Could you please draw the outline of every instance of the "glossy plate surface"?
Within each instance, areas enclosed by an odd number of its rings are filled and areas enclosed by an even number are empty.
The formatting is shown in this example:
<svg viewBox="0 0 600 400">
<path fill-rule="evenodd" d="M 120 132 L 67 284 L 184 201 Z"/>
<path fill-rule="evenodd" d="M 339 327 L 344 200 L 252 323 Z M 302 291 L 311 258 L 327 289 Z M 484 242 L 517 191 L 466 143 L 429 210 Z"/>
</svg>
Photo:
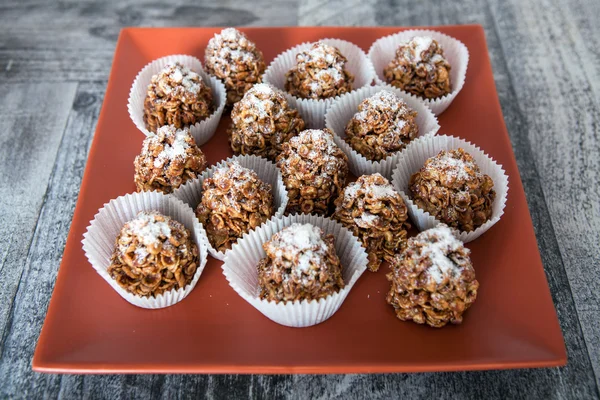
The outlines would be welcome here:
<svg viewBox="0 0 600 400">
<path fill-rule="evenodd" d="M 121 31 L 103 105 L 54 291 L 33 360 L 33 370 L 50 372 L 95 373 L 330 373 L 436 371 L 560 366 L 566 364 L 566 351 L 542 265 L 523 189 L 499 104 L 483 30 L 480 26 L 447 26 L 433 28 L 461 40 L 469 48 L 470 60 L 464 87 L 451 105 L 439 118 L 441 133 L 459 136 L 476 144 L 503 166 L 509 177 L 509 194 L 504 216 L 497 224 L 480 238 L 468 244 L 480 285 L 478 300 L 466 314 L 462 325 L 435 329 L 397 320 L 392 308 L 384 301 L 389 285 L 385 277 L 387 266 L 376 273 L 365 272 L 340 309 L 331 319 L 317 326 L 299 329 L 287 328 L 273 323 L 239 297 L 228 285 L 220 269 L 221 262 L 210 257 L 200 281 L 188 298 L 173 307 L 161 310 L 146 310 L 130 305 L 111 289 L 86 261 L 81 244 L 82 236 L 98 209 L 111 199 L 135 190 L 133 160 L 140 150 L 144 137 L 130 120 L 127 111 L 128 92 L 138 71 L 153 59 L 172 54 L 190 54 L 202 59 L 207 41 L 222 28 L 129 28 Z M 332 37 L 348 40 L 367 50 L 375 39 L 407 28 L 242 28 L 264 53 L 267 63 L 282 51 L 303 42 Z M 217 133 L 202 149 L 211 165 L 233 154 L 227 143 L 226 128 L 230 122 L 227 116 L 221 122 Z"/>
</svg>

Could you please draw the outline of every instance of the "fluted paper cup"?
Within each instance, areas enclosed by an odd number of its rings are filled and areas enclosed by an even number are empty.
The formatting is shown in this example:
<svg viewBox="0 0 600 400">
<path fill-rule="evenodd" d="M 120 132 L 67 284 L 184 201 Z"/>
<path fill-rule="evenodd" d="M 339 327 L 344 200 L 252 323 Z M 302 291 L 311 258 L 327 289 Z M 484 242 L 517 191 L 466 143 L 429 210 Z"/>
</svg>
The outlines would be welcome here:
<svg viewBox="0 0 600 400">
<path fill-rule="evenodd" d="M 149 85 L 153 76 L 158 74 L 168 65 L 172 63 L 178 62 L 187 67 L 192 71 L 198 73 L 202 79 L 211 89 L 213 96 L 215 111 L 208 118 L 193 125 L 189 126 L 191 133 L 195 140 L 197 145 L 200 146 L 207 142 L 214 134 L 221 118 L 226 102 L 226 90 L 224 84 L 219 80 L 214 77 L 208 75 L 203 69 L 201 61 L 192 56 L 186 55 L 170 55 L 153 61 L 146 65 L 137 75 L 130 90 L 128 105 L 129 114 L 131 119 L 136 126 L 144 135 L 149 136 L 155 133 L 148 131 L 143 120 L 144 112 L 144 103 Z"/>
<path fill-rule="evenodd" d="M 265 72 L 264 77 L 264 81 L 273 85 L 283 91 L 291 105 L 297 108 L 305 122 L 307 128 L 322 129 L 325 125 L 324 117 L 327 109 L 337 97 L 325 99 L 304 99 L 293 96 L 285 90 L 286 74 L 288 71 L 297 65 L 296 56 L 299 52 L 310 49 L 313 43 L 303 43 L 278 55 L 271 63 Z M 353 90 L 366 86 L 370 86 L 375 78 L 375 72 L 371 63 L 363 50 L 354 44 L 340 39 L 321 39 L 321 41 L 329 45 L 336 47 L 348 60 L 345 67 L 354 77 Z"/>
<path fill-rule="evenodd" d="M 164 308 L 176 304 L 182 300 L 193 290 L 199 279 L 206 264 L 208 243 L 203 227 L 197 220 L 192 210 L 181 201 L 171 196 L 158 192 L 139 192 L 125 195 L 112 200 L 104 205 L 95 216 L 88 227 L 82 242 L 85 254 L 92 266 L 105 281 L 122 297 L 128 302 L 141 308 L 154 309 Z M 198 247 L 199 253 L 199 263 L 195 274 L 191 282 L 183 288 L 171 290 L 155 297 L 145 297 L 137 296 L 125 290 L 106 272 L 111 263 L 111 258 L 115 248 L 116 239 L 125 223 L 134 219 L 140 211 L 157 211 L 183 224 L 191 233 L 192 238 Z"/>
<path fill-rule="evenodd" d="M 508 178 L 502 167 L 478 147 L 464 140 L 451 136 L 442 136 L 432 136 L 420 138 L 410 143 L 403 152 L 392 175 L 392 184 L 400 194 L 407 205 L 410 218 L 421 232 L 434 227 L 441 222 L 425 211 L 419 208 L 410 198 L 409 183 L 411 176 L 419 170 L 425 164 L 426 160 L 437 155 L 442 150 L 451 150 L 462 148 L 474 158 L 482 173 L 490 176 L 493 181 L 496 194 L 492 207 L 492 215 L 488 221 L 473 231 L 469 232 L 460 231 L 456 237 L 465 243 L 476 239 L 498 222 L 503 214 L 506 203 L 508 190 Z"/>
<path fill-rule="evenodd" d="M 409 40 L 416 36 L 429 36 L 436 40 L 441 46 L 444 52 L 445 57 L 451 66 L 450 75 L 452 89 L 451 93 L 436 99 L 422 99 L 428 106 L 432 110 L 435 115 L 440 115 L 451 103 L 464 86 L 469 58 L 469 53 L 467 48 L 463 43 L 456 39 L 437 31 L 429 30 L 407 30 L 398 33 L 383 37 L 373 43 L 367 55 L 374 66 L 377 84 L 386 85 L 392 87 L 387 82 L 383 74 L 384 68 L 394 59 L 397 49 L 401 43 Z"/>
<path fill-rule="evenodd" d="M 365 99 L 383 90 L 392 92 L 401 99 L 411 108 L 417 112 L 416 120 L 419 130 L 419 137 L 435 135 L 440 128 L 437 118 L 424 102 L 409 94 L 391 86 L 378 86 L 365 87 L 358 90 L 341 96 L 335 100 L 328 110 L 325 117 L 326 127 L 334 131 L 334 141 L 348 157 L 350 170 L 354 175 L 359 176 L 367 174 L 379 173 L 388 179 L 391 179 L 392 174 L 402 150 L 391 155 L 380 161 L 371 161 L 355 150 L 345 141 L 346 137 L 345 130 L 348 123 L 357 112 L 359 104 Z"/>
<path fill-rule="evenodd" d="M 230 163 L 236 161 L 243 167 L 247 168 L 256 172 L 261 181 L 265 182 L 270 184 L 272 188 L 275 213 L 275 217 L 282 216 L 287 206 L 288 198 L 287 191 L 280 171 L 275 164 L 261 157 L 253 155 L 242 155 L 231 157 L 223 161 L 204 171 L 199 178 L 189 181 L 174 191 L 173 195 L 188 205 L 194 210 L 201 201 L 203 192 L 202 186 L 205 179 L 210 178 L 214 175 L 216 169 L 224 167 Z M 208 240 L 208 250 L 211 256 L 219 260 L 223 260 L 227 252 L 217 251 Z"/>
<path fill-rule="evenodd" d="M 268 318 L 279 324 L 292 327 L 306 327 L 318 324 L 330 318 L 340 307 L 356 282 L 367 268 L 367 254 L 356 237 L 339 223 L 330 219 L 313 215 L 301 214 L 272 219 L 238 241 L 227 254 L 222 268 L 223 272 L 231 287 L 244 299 Z M 259 261 L 267 255 L 262 246 L 267 241 L 276 233 L 296 222 L 304 224 L 308 223 L 318 227 L 326 234 L 333 234 L 335 238 L 335 250 L 341 261 L 343 279 L 346 286 L 338 292 L 330 295 L 323 299 L 308 301 L 278 302 L 263 300 L 259 298 L 258 274 L 257 268 Z"/>
</svg>

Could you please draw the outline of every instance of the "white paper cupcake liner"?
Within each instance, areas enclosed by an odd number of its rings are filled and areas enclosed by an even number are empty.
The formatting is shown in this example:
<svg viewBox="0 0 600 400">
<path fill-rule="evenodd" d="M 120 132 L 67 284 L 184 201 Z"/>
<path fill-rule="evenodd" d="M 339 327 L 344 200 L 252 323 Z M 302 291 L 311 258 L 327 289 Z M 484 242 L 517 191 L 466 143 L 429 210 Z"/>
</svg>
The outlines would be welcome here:
<svg viewBox="0 0 600 400">
<path fill-rule="evenodd" d="M 334 131 L 334 141 L 348 157 L 350 171 L 357 176 L 368 174 L 379 173 L 390 180 L 402 150 L 379 161 L 371 161 L 355 150 L 345 140 L 346 136 L 345 131 L 347 124 L 358 111 L 359 104 L 365 99 L 383 90 L 391 91 L 408 104 L 407 105 L 418 113 L 416 121 L 419 128 L 419 137 L 435 135 L 440 128 L 437 118 L 429 108 L 421 100 L 394 87 L 378 85 L 374 86 L 364 87 L 358 90 L 341 96 L 335 100 L 328 110 L 325 117 L 326 127 Z"/>
<path fill-rule="evenodd" d="M 208 242 L 203 227 L 197 220 L 192 210 L 181 201 L 171 196 L 158 192 L 139 192 L 125 195 L 112 200 L 104 205 L 98 212 L 89 225 L 82 241 L 85 254 L 92 266 L 105 281 L 122 297 L 130 303 L 139 307 L 150 309 L 164 308 L 176 304 L 182 300 L 193 290 L 199 279 L 207 262 L 207 250 Z M 199 250 L 199 264 L 192 281 L 183 288 L 166 292 L 155 297 L 141 297 L 128 292 L 120 286 L 107 272 L 115 246 L 116 239 L 124 224 L 135 218 L 140 211 L 157 211 L 178 221 L 190 230 L 193 239 Z"/>
<path fill-rule="evenodd" d="M 146 65 L 138 74 L 135 79 L 131 88 L 128 103 L 128 110 L 131 119 L 139 130 L 147 136 L 154 134 L 147 130 L 143 119 L 144 111 L 144 103 L 149 85 L 153 76 L 159 73 L 168 65 L 177 61 L 200 75 L 202 79 L 212 89 L 215 110 L 210 117 L 189 127 L 197 145 L 200 146 L 207 142 L 214 134 L 221 118 L 226 102 L 226 90 L 224 84 L 219 80 L 205 73 L 200 60 L 192 56 L 186 55 L 170 55 L 153 61 Z"/>
<path fill-rule="evenodd" d="M 442 150 L 451 150 L 462 148 L 474 158 L 482 173 L 490 176 L 493 181 L 496 195 L 492 208 L 492 216 L 487 222 L 473 231 L 469 232 L 461 231 L 457 236 L 462 242 L 470 242 L 480 236 L 498 222 L 503 214 L 506 203 L 508 190 L 508 178 L 502 167 L 478 147 L 464 140 L 455 137 L 442 135 L 443 136 L 431 136 L 420 138 L 410 143 L 402 153 L 392 176 L 392 184 L 400 194 L 407 205 L 410 218 L 420 232 L 434 227 L 441 223 L 427 212 L 417 207 L 408 195 L 410 177 L 422 167 L 429 158 L 435 156 Z"/>
<path fill-rule="evenodd" d="M 287 191 L 280 171 L 275 164 L 261 157 L 250 155 L 242 155 L 240 156 L 234 156 L 220 162 L 202 173 L 198 179 L 187 182 L 174 191 L 173 195 L 188 205 L 195 211 L 202 198 L 202 186 L 205 179 L 213 176 L 216 169 L 224 167 L 230 162 L 237 161 L 241 166 L 255 171 L 261 180 L 271 185 L 273 192 L 273 197 L 275 212 L 273 217 L 278 217 L 282 216 L 287 206 L 288 198 Z M 219 260 L 224 260 L 226 252 L 217 251 L 208 241 L 208 250 L 211 256 Z"/>
<path fill-rule="evenodd" d="M 303 43 L 284 52 L 277 56 L 271 63 L 265 72 L 264 77 L 264 81 L 273 85 L 283 91 L 291 105 L 297 109 L 306 123 L 306 128 L 321 129 L 325 126 L 324 117 L 327 109 L 338 96 L 334 98 L 324 99 L 303 99 L 295 97 L 286 92 L 285 87 L 286 78 L 285 75 L 288 71 L 297 65 L 296 56 L 299 52 L 309 49 L 313 43 Z M 362 49 L 350 42 L 338 39 L 320 39 L 325 43 L 335 47 L 346 57 L 348 61 L 345 67 L 354 77 L 353 90 L 366 86 L 370 86 L 375 78 L 375 71 L 370 61 Z"/>
<path fill-rule="evenodd" d="M 367 254 L 356 237 L 339 223 L 330 219 L 313 215 L 301 214 L 272 219 L 237 242 L 227 254 L 223 267 L 223 272 L 231 287 L 244 299 L 268 318 L 279 324 L 292 327 L 305 327 L 318 324 L 330 318 L 340 307 L 356 282 L 367 268 Z M 295 222 L 302 223 L 309 223 L 322 229 L 325 234 L 333 234 L 335 238 L 335 247 L 343 269 L 343 279 L 346 286 L 338 292 L 323 299 L 276 303 L 272 301 L 262 300 L 258 297 L 259 293 L 257 264 L 267 255 L 261 245 L 272 238 L 274 234 Z"/>
<path fill-rule="evenodd" d="M 396 50 L 401 43 L 409 40 L 416 36 L 429 36 L 436 40 L 441 46 L 444 52 L 445 57 L 451 65 L 450 76 L 452 88 L 452 92 L 438 99 L 422 99 L 429 107 L 435 115 L 440 115 L 451 103 L 464 85 L 469 58 L 469 53 L 467 47 L 460 41 L 442 33 L 431 30 L 407 30 L 391 35 L 383 37 L 373 43 L 367 55 L 374 66 L 377 84 L 392 86 L 387 83 L 383 73 L 384 68 L 394 59 Z"/>
</svg>

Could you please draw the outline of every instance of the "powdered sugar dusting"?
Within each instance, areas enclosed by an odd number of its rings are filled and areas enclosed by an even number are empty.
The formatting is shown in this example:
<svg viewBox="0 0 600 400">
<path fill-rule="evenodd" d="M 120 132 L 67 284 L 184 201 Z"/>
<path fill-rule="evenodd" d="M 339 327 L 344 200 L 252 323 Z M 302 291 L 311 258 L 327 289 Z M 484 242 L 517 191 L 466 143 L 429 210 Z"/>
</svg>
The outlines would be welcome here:
<svg viewBox="0 0 600 400">
<path fill-rule="evenodd" d="M 404 101 L 393 93 L 387 90 L 383 90 L 363 100 L 359 106 L 359 112 L 354 115 L 354 118 L 360 121 L 368 120 L 368 114 L 374 112 L 381 113 L 385 111 L 390 111 L 396 115 L 395 123 L 390 125 L 393 131 L 394 132 L 401 131 L 406 125 L 406 120 L 405 120 L 412 111 Z"/>
<path fill-rule="evenodd" d="M 434 39 L 427 36 L 416 36 L 400 44 L 400 46 L 405 46 L 404 55 L 405 58 L 415 64 L 424 63 L 427 69 L 430 70 L 434 68 L 435 64 L 442 62 L 446 62 L 445 58 L 440 54 L 428 55 L 423 58 L 423 53 L 428 51 L 433 44 L 434 46 Z M 441 51 L 441 45 L 436 42 Z"/>
<path fill-rule="evenodd" d="M 323 265 L 323 259 L 326 255 L 328 250 L 327 245 L 322 238 L 322 233 L 321 229 L 310 224 L 305 224 L 295 223 L 285 228 L 273 236 L 270 241 L 266 243 L 267 249 L 265 250 L 277 256 L 273 263 L 278 263 L 277 259 L 281 259 L 284 257 L 289 260 L 294 260 L 298 271 L 291 271 L 298 273 L 310 274 L 313 269 L 311 269 L 311 264 L 318 266 Z"/>
<path fill-rule="evenodd" d="M 430 259 L 431 265 L 427 270 L 427 275 L 437 283 L 442 283 L 445 276 L 454 276 L 460 274 L 461 268 L 447 256 L 451 253 L 456 252 L 463 248 L 463 244 L 460 240 L 456 239 L 451 230 L 445 224 L 441 224 L 436 227 L 420 233 L 415 239 L 421 244 L 425 244 L 421 248 L 421 255 Z"/>
<path fill-rule="evenodd" d="M 283 101 L 283 94 L 280 94 L 279 91 L 268 84 L 261 83 L 253 86 L 244 96 L 242 100 L 243 102 L 248 104 L 250 108 L 256 112 L 258 119 L 269 118 L 277 119 L 281 117 L 286 110 L 282 107 L 276 107 L 273 98 L 276 96 L 281 97 L 280 101 Z M 253 116 L 249 115 L 248 119 L 254 119 Z M 278 111 L 274 115 L 273 113 L 274 109 Z"/>
<path fill-rule="evenodd" d="M 202 80 L 198 74 L 192 71 L 187 67 L 177 62 L 167 65 L 156 78 L 161 89 L 167 94 L 182 88 L 189 93 L 196 95 L 200 92 Z"/>
<path fill-rule="evenodd" d="M 217 182 L 223 179 L 232 180 L 234 183 L 234 187 L 238 188 L 244 186 L 247 182 L 252 180 L 259 179 L 257 174 L 253 171 L 240 165 L 237 161 L 234 161 L 229 163 L 225 166 L 217 168 L 214 173 L 213 177 L 213 181 Z"/>
<path fill-rule="evenodd" d="M 226 28 L 209 40 L 208 48 L 215 50 L 207 53 L 207 63 L 214 64 L 227 64 L 230 69 L 237 72 L 239 65 L 246 65 L 255 61 L 256 57 L 253 52 L 255 45 L 241 32 L 234 28 Z"/>
<path fill-rule="evenodd" d="M 156 217 L 160 215 L 158 212 L 152 211 L 148 212 L 144 211 L 138 214 L 135 219 L 131 220 L 127 224 L 132 234 L 138 237 L 142 244 L 146 246 L 154 245 L 160 243 L 171 236 L 171 229 L 168 223 L 170 219 L 169 217 L 164 217 L 164 221 L 157 221 Z"/>
<path fill-rule="evenodd" d="M 171 142 L 171 144 L 165 144 L 163 150 L 159 153 L 154 162 L 154 167 L 159 168 L 165 165 L 167 161 L 172 161 L 178 157 L 185 158 L 187 151 L 190 147 L 188 143 L 191 137 L 189 129 L 185 128 L 180 130 L 175 128 L 174 126 L 164 126 L 159 128 L 156 135 L 150 136 L 145 144 L 145 151 L 148 151 L 147 148 L 151 141 L 160 142 L 159 135 L 164 134 L 167 139 L 167 142 Z"/>
<path fill-rule="evenodd" d="M 472 179 L 472 176 L 469 172 L 475 173 L 476 177 L 480 178 L 481 174 L 477 165 L 472 161 L 466 161 L 459 158 L 451 151 L 442 151 L 437 155 L 427 160 L 424 168 L 429 172 L 438 171 L 442 171 L 452 179 L 459 181 L 468 181 Z"/>
<path fill-rule="evenodd" d="M 378 173 L 375 173 L 380 177 L 383 178 L 386 183 L 382 184 L 378 184 L 372 183 L 366 185 L 362 185 L 357 182 L 350 183 L 344 190 L 344 200 L 352 200 L 356 199 L 359 195 L 370 196 L 377 199 L 381 199 L 389 197 L 399 196 L 392 185 L 384 178 Z"/>
</svg>

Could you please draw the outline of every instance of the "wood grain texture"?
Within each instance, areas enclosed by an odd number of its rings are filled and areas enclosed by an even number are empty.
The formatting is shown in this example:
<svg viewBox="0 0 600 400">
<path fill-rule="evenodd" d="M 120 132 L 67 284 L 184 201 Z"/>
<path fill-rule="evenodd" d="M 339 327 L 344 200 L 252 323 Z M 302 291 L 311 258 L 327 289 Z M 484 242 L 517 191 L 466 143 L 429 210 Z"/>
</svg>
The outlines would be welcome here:
<svg viewBox="0 0 600 400">
<path fill-rule="evenodd" d="M 0 85 L 4 95 L 0 100 L 0 214 L 0 328 L 3 332 L 0 348 L 0 398 L 211 398 L 304 399 L 421 398 L 599 398 L 598 385 L 600 358 L 599 276 L 599 207 L 598 106 L 600 102 L 600 29 L 597 23 L 600 3 L 591 0 L 556 2 L 548 0 L 485 2 L 473 0 L 420 2 L 416 1 L 354 0 L 323 2 L 308 0 L 210 3 L 206 2 L 99 2 L 69 0 L 58 2 L 11 1 L 0 3 Z M 67 235 L 91 139 L 101 103 L 119 29 L 124 26 L 296 25 L 424 25 L 478 23 L 484 25 L 500 100 L 526 192 L 542 258 L 567 345 L 568 367 L 537 370 L 428 374 L 300 376 L 188 375 L 48 375 L 31 372 L 31 359 L 48 304 Z M 24 175 L 26 184 L 16 188 L 10 174 Z M 35 165 L 25 165 L 25 160 L 36 159 Z"/>
<path fill-rule="evenodd" d="M 223 1 L 217 2 L 189 2 L 182 0 L 163 2 L 139 1 L 110 1 L 106 2 L 69 0 L 58 2 L 40 2 L 32 0 L 19 1 L 5 1 L 0 4 L 0 17 L 3 33 L 0 37 L 0 77 L 5 81 L 84 81 L 107 80 L 120 28 L 130 26 L 241 26 L 247 25 L 264 26 L 278 26 L 295 25 L 297 20 L 297 6 L 295 0 L 261 0 L 249 2 Z"/>
<path fill-rule="evenodd" d="M 51 167 L 54 163 L 74 94 L 75 84 L 65 83 L 32 85 L 18 84 L 1 84 L 0 89 L 3 94 L 0 98 L 0 174 L 0 270 L 2 277 L 0 281 L 0 350 L 3 350 L 15 294 L 20 283 L 34 230 L 36 225 L 50 175 Z"/>
</svg>

